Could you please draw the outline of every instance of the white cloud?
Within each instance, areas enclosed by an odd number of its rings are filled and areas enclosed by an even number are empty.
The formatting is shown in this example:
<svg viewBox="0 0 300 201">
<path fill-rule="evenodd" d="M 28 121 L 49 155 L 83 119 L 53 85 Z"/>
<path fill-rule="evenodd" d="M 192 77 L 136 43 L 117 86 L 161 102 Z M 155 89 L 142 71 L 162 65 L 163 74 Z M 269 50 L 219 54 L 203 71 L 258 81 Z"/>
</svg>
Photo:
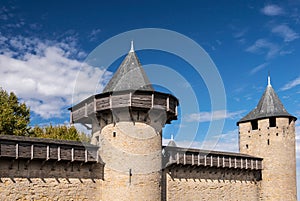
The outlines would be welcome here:
<svg viewBox="0 0 300 201">
<path fill-rule="evenodd" d="M 288 90 L 299 85 L 300 85 L 300 77 L 297 77 L 297 78 L 289 82 L 282 87 L 281 86 L 280 91 L 283 91 Z"/>
<path fill-rule="evenodd" d="M 251 70 L 250 74 L 254 74 L 263 69 L 268 65 L 268 63 L 264 63 L 262 64 L 261 64 L 255 67 Z"/>
<path fill-rule="evenodd" d="M 274 57 L 277 53 L 278 54 L 280 49 L 276 44 L 272 43 L 265 39 L 258 39 L 253 45 L 249 46 L 246 50 L 247 52 L 256 53 L 264 53 L 268 54 L 265 56 L 268 58 Z"/>
<path fill-rule="evenodd" d="M 98 38 L 97 37 L 101 31 L 101 29 L 93 29 L 91 33 L 89 35 L 90 41 L 94 41 Z"/>
<path fill-rule="evenodd" d="M 288 26 L 284 24 L 276 26 L 272 29 L 272 32 L 278 35 L 283 38 L 285 42 L 289 42 L 299 38 L 299 35 L 293 30 Z"/>
<path fill-rule="evenodd" d="M 241 115 L 244 111 L 229 112 L 225 110 L 216 110 L 218 111 L 209 112 L 205 112 L 193 113 L 188 115 L 184 117 L 184 120 L 188 122 L 208 122 L 213 120 L 217 120 L 230 118 L 232 119 L 237 117 Z"/>
<path fill-rule="evenodd" d="M 220 135 L 214 136 L 218 140 L 208 140 L 203 143 L 202 148 L 205 149 L 211 149 L 219 151 L 238 152 L 239 150 L 238 133 L 238 129 L 234 129 L 234 130 L 229 131 L 226 133 Z"/>
<path fill-rule="evenodd" d="M 99 78 L 103 75 L 107 75 L 101 70 L 85 64 L 76 59 L 84 53 L 77 50 L 74 38 L 70 37 L 66 38 L 65 41 L 58 42 L 52 41 L 42 41 L 37 38 L 29 38 L 18 36 L 7 38 L 2 36 L 0 42 L 0 78 L 1 76 L 0 84 L 6 91 L 14 91 L 31 109 L 34 113 L 39 115 L 43 118 L 62 117 L 62 115 L 68 113 L 67 109 L 72 103 L 72 98 L 75 81 L 78 87 L 77 93 L 85 96 L 94 92 L 96 86 L 90 86 L 90 83 L 99 83 Z M 80 78 L 77 77 L 80 68 L 81 74 Z M 100 86 L 99 90 L 104 86 Z"/>
<path fill-rule="evenodd" d="M 5 21 L 10 19 L 10 18 L 14 17 L 14 14 L 12 12 L 13 9 L 9 7 L 3 6 L 0 8 L 0 20 L 1 20 Z"/>
<path fill-rule="evenodd" d="M 269 4 L 271 5 L 267 5 L 260 11 L 264 14 L 268 16 L 275 16 L 284 14 L 284 10 L 280 7 L 279 6 L 274 4 Z"/>
</svg>

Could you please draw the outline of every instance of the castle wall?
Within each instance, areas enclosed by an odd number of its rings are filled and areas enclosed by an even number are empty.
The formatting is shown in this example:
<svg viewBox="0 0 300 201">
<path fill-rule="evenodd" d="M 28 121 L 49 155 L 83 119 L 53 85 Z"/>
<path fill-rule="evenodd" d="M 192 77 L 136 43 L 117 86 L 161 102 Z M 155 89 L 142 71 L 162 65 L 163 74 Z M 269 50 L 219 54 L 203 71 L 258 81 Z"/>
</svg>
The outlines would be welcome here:
<svg viewBox="0 0 300 201">
<path fill-rule="evenodd" d="M 258 128 L 253 130 L 250 122 L 241 123 L 239 124 L 240 142 L 240 152 L 242 153 L 254 155 L 263 158 L 262 183 L 261 188 L 261 196 L 263 200 L 283 200 L 287 201 L 289 200 L 293 201 L 297 200 L 296 185 L 296 171 L 295 148 L 295 122 L 283 117 L 276 117 L 276 126 L 271 127 L 269 123 L 269 118 L 262 119 L 258 120 Z"/>
<path fill-rule="evenodd" d="M 231 169 L 211 168 L 198 168 L 196 169 L 184 167 L 177 167 L 165 172 L 165 181 L 167 188 L 163 195 L 165 194 L 164 200 L 171 201 L 183 200 L 188 201 L 202 201 L 200 200 L 218 201 L 222 200 L 226 201 L 230 200 L 235 201 L 252 201 L 259 200 L 259 195 L 260 181 L 256 181 L 260 178 L 259 170 L 258 172 L 254 171 L 240 170 L 232 168 Z"/>
<path fill-rule="evenodd" d="M 2 159 L 0 161 L 0 200 L 61 200 L 65 201 L 74 200 L 99 200 L 102 193 L 102 176 L 103 166 L 99 164 L 86 164 L 58 162 L 50 161 L 46 162 L 36 161 L 14 160 Z"/>
</svg>

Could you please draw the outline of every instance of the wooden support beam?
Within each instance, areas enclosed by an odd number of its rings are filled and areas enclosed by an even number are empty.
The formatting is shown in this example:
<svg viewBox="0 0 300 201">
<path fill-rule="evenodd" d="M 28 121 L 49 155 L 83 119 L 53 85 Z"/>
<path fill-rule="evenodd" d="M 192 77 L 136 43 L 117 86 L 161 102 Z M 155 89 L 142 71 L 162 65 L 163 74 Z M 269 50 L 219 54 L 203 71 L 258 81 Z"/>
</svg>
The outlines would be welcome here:
<svg viewBox="0 0 300 201">
<path fill-rule="evenodd" d="M 183 156 L 184 162 L 184 166 L 186 163 L 186 153 L 184 153 Z"/>
<path fill-rule="evenodd" d="M 85 149 L 85 163 L 88 162 L 88 151 L 89 150 Z"/>
<path fill-rule="evenodd" d="M 220 159 L 218 155 L 217 157 L 217 167 L 221 166 L 220 165 Z"/>
<path fill-rule="evenodd" d="M 109 108 L 112 109 L 112 96 L 110 94 L 109 99 Z"/>
<path fill-rule="evenodd" d="M 74 148 L 72 148 L 71 151 L 71 162 L 74 162 Z"/>
<path fill-rule="evenodd" d="M 211 156 L 210 159 L 210 165 L 212 168 L 213 164 L 213 156 Z"/>
<path fill-rule="evenodd" d="M 204 166 L 207 166 L 207 156 L 205 154 L 204 159 Z"/>
<path fill-rule="evenodd" d="M 178 165 L 179 163 L 179 152 L 176 153 L 176 159 Z"/>
<path fill-rule="evenodd" d="M 237 168 L 237 159 L 236 158 L 234 159 L 235 167 L 233 168 Z"/>
<path fill-rule="evenodd" d="M 58 146 L 57 151 L 58 156 L 57 157 L 59 162 L 61 159 L 60 146 Z"/>
<path fill-rule="evenodd" d="M 129 97 L 129 105 L 131 108 L 132 104 L 132 92 L 130 92 Z"/>
<path fill-rule="evenodd" d="M 241 170 L 243 167 L 243 159 L 241 157 L 240 162 L 241 165 L 240 166 Z"/>
<path fill-rule="evenodd" d="M 229 168 L 231 168 L 231 157 L 229 157 Z"/>
<path fill-rule="evenodd" d="M 19 144 L 17 142 L 15 148 L 16 159 L 18 159 L 19 155 Z"/>
<path fill-rule="evenodd" d="M 194 165 L 194 154 L 192 154 L 192 165 Z"/>
<path fill-rule="evenodd" d="M 34 145 L 32 143 L 31 148 L 31 160 L 33 160 L 34 156 Z"/>
<path fill-rule="evenodd" d="M 171 110 L 170 109 L 169 102 L 169 97 L 167 97 L 166 102 L 167 107 L 167 111 Z"/>
<path fill-rule="evenodd" d="M 198 166 L 201 165 L 200 160 L 200 154 L 198 154 L 198 159 L 197 163 L 198 161 Z"/>
<path fill-rule="evenodd" d="M 248 162 L 247 158 L 245 159 L 246 163 L 246 167 L 244 168 L 248 169 Z"/>
<path fill-rule="evenodd" d="M 47 146 L 47 151 L 46 156 L 46 160 L 49 160 L 50 158 L 50 148 L 48 144 Z"/>
<path fill-rule="evenodd" d="M 152 94 L 151 104 L 151 108 L 155 107 L 154 106 L 154 94 Z"/>
</svg>

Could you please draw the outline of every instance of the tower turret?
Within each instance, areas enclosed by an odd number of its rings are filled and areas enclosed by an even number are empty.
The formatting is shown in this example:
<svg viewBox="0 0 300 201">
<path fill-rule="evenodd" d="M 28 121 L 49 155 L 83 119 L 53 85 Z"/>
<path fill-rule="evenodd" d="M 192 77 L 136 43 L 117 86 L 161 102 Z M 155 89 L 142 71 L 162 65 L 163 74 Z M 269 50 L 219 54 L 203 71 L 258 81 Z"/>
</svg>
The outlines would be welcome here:
<svg viewBox="0 0 300 201">
<path fill-rule="evenodd" d="M 105 164 L 104 171 L 104 180 L 103 182 L 101 200 L 161 200 L 161 171 L 162 155 L 162 129 L 165 124 L 177 119 L 177 110 L 178 102 L 177 98 L 170 94 L 162 93 L 155 91 L 146 75 L 134 50 L 132 42 L 131 49 L 101 94 L 95 95 L 83 101 L 72 108 L 71 121 L 77 123 L 88 124 L 92 124 L 92 143 L 100 146 L 99 154 L 102 160 Z"/>
<path fill-rule="evenodd" d="M 239 127 L 239 148 L 241 153 L 257 156 L 263 158 L 263 166 L 260 196 L 262 200 L 286 200 L 293 201 L 297 200 L 296 179 L 296 168 L 295 145 L 295 122 L 297 118 L 289 114 L 284 107 L 271 85 L 270 76 L 268 76 L 268 84 L 257 106 L 237 123 Z"/>
</svg>

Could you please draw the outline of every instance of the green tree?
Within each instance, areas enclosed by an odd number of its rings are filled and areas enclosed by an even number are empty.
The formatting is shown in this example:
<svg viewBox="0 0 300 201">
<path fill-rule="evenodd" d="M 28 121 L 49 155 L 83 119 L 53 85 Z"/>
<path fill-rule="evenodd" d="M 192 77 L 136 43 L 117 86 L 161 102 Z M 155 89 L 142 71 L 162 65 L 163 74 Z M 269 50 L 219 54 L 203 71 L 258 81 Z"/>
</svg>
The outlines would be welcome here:
<svg viewBox="0 0 300 201">
<path fill-rule="evenodd" d="M 25 103 L 20 103 L 16 95 L 12 92 L 9 94 L 4 90 L 0 87 L 0 134 L 3 135 L 11 135 L 26 136 L 28 135 L 30 119 L 30 111 L 28 107 L 27 107 Z"/>
<path fill-rule="evenodd" d="M 0 135 L 11 135 L 26 136 L 35 137 L 56 139 L 65 140 L 71 140 L 89 142 L 90 138 L 84 133 L 79 131 L 73 126 L 69 127 L 65 125 L 52 126 L 51 124 L 48 126 L 42 127 L 36 126 L 32 128 L 29 127 L 30 121 L 30 110 L 25 103 L 20 103 L 16 95 L 12 92 L 9 94 L 4 90 L 0 87 Z"/>
<path fill-rule="evenodd" d="M 56 126 L 49 125 L 42 128 L 38 126 L 33 127 L 30 131 L 31 135 L 31 136 L 35 137 L 46 138 L 54 139 L 67 140 L 81 141 L 88 142 L 90 141 L 90 138 L 84 133 L 79 131 L 73 126 L 67 127 L 69 126 L 64 125 L 60 125 Z"/>
</svg>

